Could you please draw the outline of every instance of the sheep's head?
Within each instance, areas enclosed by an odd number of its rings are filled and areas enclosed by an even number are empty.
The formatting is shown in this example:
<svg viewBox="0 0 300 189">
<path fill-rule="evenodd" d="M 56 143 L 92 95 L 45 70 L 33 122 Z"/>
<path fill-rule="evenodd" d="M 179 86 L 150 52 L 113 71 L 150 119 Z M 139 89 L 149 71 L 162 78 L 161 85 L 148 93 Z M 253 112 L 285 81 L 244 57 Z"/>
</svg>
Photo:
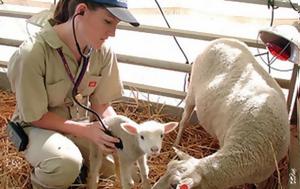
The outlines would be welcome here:
<svg viewBox="0 0 300 189">
<path fill-rule="evenodd" d="M 132 135 L 136 136 L 140 147 L 143 152 L 147 154 L 153 155 L 157 155 L 160 152 L 164 135 L 172 131 L 178 126 L 178 122 L 171 122 L 163 124 L 155 121 L 147 121 L 139 125 L 134 125 L 131 123 L 122 123 L 121 126 L 125 131 Z"/>
<path fill-rule="evenodd" d="M 177 160 L 173 160 L 169 162 L 167 166 L 167 170 L 163 176 L 161 176 L 159 180 L 155 183 L 151 189 L 165 189 L 184 188 L 192 188 L 195 184 L 200 182 L 201 178 L 196 173 L 195 169 L 197 164 L 198 164 L 198 160 L 187 154 L 175 148 L 174 149 L 177 155 Z"/>
</svg>

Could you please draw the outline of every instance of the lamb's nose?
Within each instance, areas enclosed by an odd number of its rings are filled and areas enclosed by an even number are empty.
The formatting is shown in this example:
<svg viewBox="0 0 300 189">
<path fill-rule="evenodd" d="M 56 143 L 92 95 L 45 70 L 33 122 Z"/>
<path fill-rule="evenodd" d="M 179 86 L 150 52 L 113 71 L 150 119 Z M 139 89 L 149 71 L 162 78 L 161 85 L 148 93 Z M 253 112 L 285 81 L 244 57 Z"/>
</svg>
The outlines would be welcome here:
<svg viewBox="0 0 300 189">
<path fill-rule="evenodd" d="M 153 146 L 152 148 L 151 146 L 151 152 L 156 153 L 160 150 L 159 149 L 157 146 Z"/>
</svg>

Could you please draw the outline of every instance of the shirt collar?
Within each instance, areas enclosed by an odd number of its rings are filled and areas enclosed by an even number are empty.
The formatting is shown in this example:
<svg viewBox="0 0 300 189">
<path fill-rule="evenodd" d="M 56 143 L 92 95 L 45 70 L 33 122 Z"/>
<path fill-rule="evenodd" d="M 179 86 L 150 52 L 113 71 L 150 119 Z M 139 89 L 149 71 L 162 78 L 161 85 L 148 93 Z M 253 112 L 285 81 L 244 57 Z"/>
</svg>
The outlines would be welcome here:
<svg viewBox="0 0 300 189">
<path fill-rule="evenodd" d="M 41 36 L 50 47 L 56 50 L 57 49 L 62 48 L 63 53 L 68 56 L 72 58 L 74 58 L 74 62 L 75 60 L 75 58 L 71 52 L 71 51 L 67 45 L 60 39 L 56 31 L 54 29 L 52 24 L 51 26 L 51 21 L 49 20 L 44 26 L 42 30 L 41 31 Z"/>
<path fill-rule="evenodd" d="M 48 45 L 55 49 L 61 48 L 61 47 L 65 46 L 65 45 L 61 39 L 59 37 L 56 31 L 54 30 L 52 25 L 51 25 L 48 20 L 47 22 L 43 28 L 41 32 L 41 35 L 44 40 L 45 40 Z"/>
</svg>

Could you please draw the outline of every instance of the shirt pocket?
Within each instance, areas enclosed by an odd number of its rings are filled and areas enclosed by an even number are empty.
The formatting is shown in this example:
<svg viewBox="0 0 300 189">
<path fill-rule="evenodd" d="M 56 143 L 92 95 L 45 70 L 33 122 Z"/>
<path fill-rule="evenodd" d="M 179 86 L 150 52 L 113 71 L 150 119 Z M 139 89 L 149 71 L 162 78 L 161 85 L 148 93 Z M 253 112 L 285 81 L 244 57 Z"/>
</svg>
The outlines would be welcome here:
<svg viewBox="0 0 300 189">
<path fill-rule="evenodd" d="M 102 77 L 100 76 L 94 76 L 88 75 L 82 82 L 80 85 L 79 89 L 79 93 L 81 93 L 84 97 L 89 96 L 93 93 L 100 82 Z"/>
<path fill-rule="evenodd" d="M 54 107 L 59 106 L 63 104 L 64 104 L 64 100 L 66 97 L 70 87 L 70 83 L 69 83 L 65 80 L 60 80 L 60 81 L 50 84 L 46 84 L 46 89 L 48 97 L 48 103 L 50 107 Z"/>
</svg>

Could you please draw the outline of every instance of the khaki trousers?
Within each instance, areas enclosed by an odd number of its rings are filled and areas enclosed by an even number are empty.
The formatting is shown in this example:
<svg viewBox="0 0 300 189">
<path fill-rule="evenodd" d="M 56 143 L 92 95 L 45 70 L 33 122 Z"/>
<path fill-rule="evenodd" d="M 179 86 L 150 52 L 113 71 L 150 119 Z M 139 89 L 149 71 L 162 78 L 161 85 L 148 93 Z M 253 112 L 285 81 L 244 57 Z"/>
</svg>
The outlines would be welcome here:
<svg viewBox="0 0 300 189">
<path fill-rule="evenodd" d="M 89 151 L 89 144 L 86 140 L 70 136 L 65 136 L 57 132 L 33 127 L 26 127 L 25 130 L 29 138 L 29 143 L 26 150 L 24 152 L 26 158 L 33 167 L 33 170 L 31 174 L 31 181 L 34 189 L 61 189 L 68 188 L 75 180 L 79 174 L 82 164 L 85 163 L 89 167 L 88 157 Z M 101 163 L 106 167 L 102 167 L 104 176 L 110 176 L 114 174 L 113 163 L 105 159 L 105 162 Z"/>
</svg>

